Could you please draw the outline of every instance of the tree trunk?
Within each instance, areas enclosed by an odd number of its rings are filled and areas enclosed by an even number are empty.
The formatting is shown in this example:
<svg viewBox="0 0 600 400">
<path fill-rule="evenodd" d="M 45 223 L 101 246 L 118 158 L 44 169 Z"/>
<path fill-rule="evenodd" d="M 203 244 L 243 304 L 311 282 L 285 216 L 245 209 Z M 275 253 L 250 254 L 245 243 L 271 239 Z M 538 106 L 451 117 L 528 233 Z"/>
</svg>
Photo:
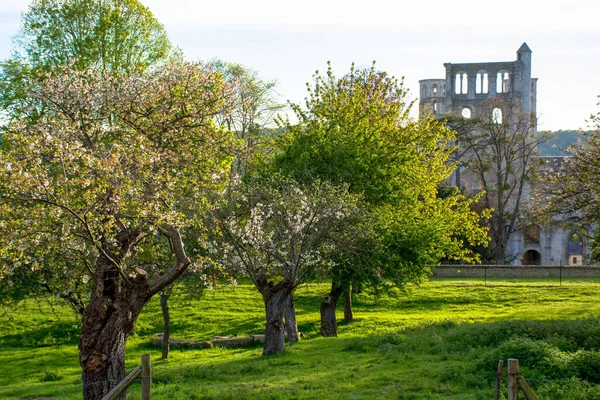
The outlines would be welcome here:
<svg viewBox="0 0 600 400">
<path fill-rule="evenodd" d="M 170 332 L 170 315 L 168 303 L 171 294 L 170 290 L 165 290 L 160 293 L 160 302 L 162 311 L 164 327 L 163 329 L 162 350 L 162 359 L 167 359 L 169 354 Z"/>
<path fill-rule="evenodd" d="M 497 242 L 495 250 L 496 256 L 496 264 L 499 265 L 504 265 L 506 261 L 505 256 L 505 248 L 506 246 L 504 242 L 503 243 L 504 237 L 503 239 L 502 237 L 498 239 L 498 244 Z"/>
<path fill-rule="evenodd" d="M 263 355 L 283 353 L 285 349 L 284 346 L 284 339 L 285 327 L 283 321 L 283 317 L 288 297 L 292 294 L 295 287 L 293 283 L 285 279 L 276 284 L 269 282 L 265 279 L 258 279 L 257 286 L 261 292 L 265 304 L 266 316 L 265 342 L 263 351 Z"/>
<path fill-rule="evenodd" d="M 325 337 L 337 336 L 337 329 L 336 312 L 338 300 L 344 291 L 342 287 L 335 282 L 332 282 L 332 287 L 329 295 L 323 298 L 320 309 L 321 322 L 320 334 Z"/>
<path fill-rule="evenodd" d="M 287 334 L 288 340 L 288 344 L 292 345 L 299 341 L 299 335 L 297 325 L 295 310 L 294 294 L 292 292 L 288 297 L 286 302 L 284 315 L 285 317 L 285 326 Z"/>
<path fill-rule="evenodd" d="M 344 315 L 344 321 L 349 322 L 353 321 L 352 299 L 352 292 L 349 288 L 348 290 L 344 291 L 343 295 Z"/>
<path fill-rule="evenodd" d="M 83 400 L 100 400 L 125 377 L 125 347 L 127 338 L 134 328 L 137 318 L 145 305 L 153 295 L 159 292 L 183 274 L 190 264 L 190 260 L 185 253 L 180 233 L 174 228 L 164 228 L 159 231 L 170 239 L 172 249 L 176 257 L 176 264 L 161 276 L 149 283 L 145 271 L 135 267 L 135 273 L 126 277 L 114 266 L 128 254 L 132 245 L 139 237 L 138 233 L 130 231 L 119 232 L 119 252 L 114 252 L 119 256 L 114 259 L 102 254 L 96 262 L 90 301 L 84 311 L 82 321 L 82 330 L 79 346 L 83 385 Z M 125 400 L 125 393 L 119 399 Z"/>
<path fill-rule="evenodd" d="M 100 400 L 125 377 L 125 346 L 127 337 L 133 330 L 136 320 L 144 305 L 149 299 L 148 285 L 144 275 L 132 278 L 121 288 L 118 281 L 119 277 L 105 270 L 99 273 L 103 278 L 95 281 L 91 300 L 84 312 L 82 320 L 82 332 L 80 340 L 80 363 L 82 368 L 83 392 L 84 400 Z M 124 394 L 120 399 L 126 399 Z"/>
</svg>

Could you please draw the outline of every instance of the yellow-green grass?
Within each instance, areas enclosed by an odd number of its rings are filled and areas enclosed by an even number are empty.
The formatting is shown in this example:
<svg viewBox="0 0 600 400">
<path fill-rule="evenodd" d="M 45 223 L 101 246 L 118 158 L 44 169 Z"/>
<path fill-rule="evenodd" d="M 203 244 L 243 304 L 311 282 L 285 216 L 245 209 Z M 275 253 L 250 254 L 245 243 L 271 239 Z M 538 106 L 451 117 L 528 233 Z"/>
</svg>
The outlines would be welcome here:
<svg viewBox="0 0 600 400">
<path fill-rule="evenodd" d="M 139 318 L 134 334 L 129 338 L 127 350 L 127 370 L 138 364 L 140 354 L 150 352 L 153 359 L 153 391 L 155 399 L 280 399 L 314 399 L 318 398 L 349 399 L 480 399 L 493 397 L 493 380 L 497 358 L 518 354 L 526 376 L 538 379 L 531 384 L 548 398 L 598 398 L 593 373 L 596 353 L 600 348 L 599 298 L 600 286 L 596 280 L 571 280 L 559 286 L 556 280 L 522 279 L 518 281 L 488 280 L 486 288 L 482 280 L 454 279 L 435 279 L 394 296 L 363 293 L 354 296 L 355 322 L 340 324 L 338 338 L 319 338 L 319 299 L 328 292 L 328 284 L 304 285 L 296 291 L 297 318 L 305 338 L 282 355 L 262 357 L 260 347 L 198 350 L 172 350 L 169 360 L 160 361 L 160 349 L 149 345 L 155 333 L 163 331 L 158 299 L 154 299 Z M 77 349 L 78 322 L 71 310 L 56 303 L 28 300 L 0 318 L 0 398 L 81 398 L 81 383 Z M 260 295 L 252 286 L 244 284 L 207 291 L 199 300 L 176 294 L 171 302 L 173 338 L 206 340 L 216 335 L 244 335 L 264 332 L 264 312 Z M 139 384 L 133 384 L 127 398 L 140 398 Z M 554 365 L 559 360 L 569 368 Z"/>
</svg>

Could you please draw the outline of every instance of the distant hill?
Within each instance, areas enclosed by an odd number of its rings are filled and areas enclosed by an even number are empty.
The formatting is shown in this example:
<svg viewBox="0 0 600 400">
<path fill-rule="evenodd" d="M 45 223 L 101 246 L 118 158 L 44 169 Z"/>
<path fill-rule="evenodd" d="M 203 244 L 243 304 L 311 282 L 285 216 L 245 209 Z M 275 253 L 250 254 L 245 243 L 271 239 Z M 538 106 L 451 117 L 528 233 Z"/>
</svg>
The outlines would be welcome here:
<svg viewBox="0 0 600 400">
<path fill-rule="evenodd" d="M 553 132 L 549 131 L 540 131 L 537 135 L 541 135 L 545 133 L 550 133 L 551 138 L 547 142 L 540 144 L 539 151 L 541 156 L 564 156 L 569 155 L 564 151 L 571 145 L 576 145 L 579 139 L 586 141 L 586 135 L 592 133 L 589 131 L 563 130 Z"/>
</svg>

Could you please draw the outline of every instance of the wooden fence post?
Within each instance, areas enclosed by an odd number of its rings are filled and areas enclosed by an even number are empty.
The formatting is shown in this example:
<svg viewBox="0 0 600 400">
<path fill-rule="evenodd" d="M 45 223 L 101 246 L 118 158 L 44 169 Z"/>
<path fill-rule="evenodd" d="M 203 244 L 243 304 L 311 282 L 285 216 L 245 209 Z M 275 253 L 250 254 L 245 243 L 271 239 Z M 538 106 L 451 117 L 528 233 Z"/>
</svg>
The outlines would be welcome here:
<svg viewBox="0 0 600 400">
<path fill-rule="evenodd" d="M 141 357 L 142 374 L 141 377 L 141 388 L 142 400 L 151 400 L 152 396 L 152 374 L 151 361 L 150 354 L 143 354 Z"/>
<path fill-rule="evenodd" d="M 503 360 L 499 360 L 496 375 L 495 398 L 494 396 L 494 400 L 500 400 L 500 393 L 501 379 L 503 367 Z"/>
<path fill-rule="evenodd" d="M 518 400 L 518 393 L 519 389 L 517 381 L 518 371 L 518 359 L 508 359 L 508 373 L 507 371 L 508 379 L 508 400 Z"/>
</svg>

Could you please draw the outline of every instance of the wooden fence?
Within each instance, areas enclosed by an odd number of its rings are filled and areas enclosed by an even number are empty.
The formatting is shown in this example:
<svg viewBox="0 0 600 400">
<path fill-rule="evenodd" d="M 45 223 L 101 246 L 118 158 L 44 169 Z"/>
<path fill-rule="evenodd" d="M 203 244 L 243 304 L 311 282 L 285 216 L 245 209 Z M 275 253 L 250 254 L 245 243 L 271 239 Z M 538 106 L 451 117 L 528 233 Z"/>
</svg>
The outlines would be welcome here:
<svg viewBox="0 0 600 400">
<path fill-rule="evenodd" d="M 152 387 L 152 382 L 151 363 L 150 354 L 142 354 L 140 364 L 136 367 L 116 386 L 101 400 L 117 400 L 137 378 L 141 376 L 141 384 L 142 400 L 151 400 L 152 394 L 151 385 Z"/>
<path fill-rule="evenodd" d="M 527 382 L 519 373 L 518 368 L 518 359 L 508 359 L 508 368 L 507 372 L 508 380 L 508 395 L 507 400 L 518 400 L 518 394 L 520 390 L 527 400 L 539 400 L 539 399 Z M 500 360 L 498 364 L 497 374 L 496 375 L 495 400 L 500 400 L 500 392 L 501 380 L 503 364 L 503 360 Z"/>
</svg>

